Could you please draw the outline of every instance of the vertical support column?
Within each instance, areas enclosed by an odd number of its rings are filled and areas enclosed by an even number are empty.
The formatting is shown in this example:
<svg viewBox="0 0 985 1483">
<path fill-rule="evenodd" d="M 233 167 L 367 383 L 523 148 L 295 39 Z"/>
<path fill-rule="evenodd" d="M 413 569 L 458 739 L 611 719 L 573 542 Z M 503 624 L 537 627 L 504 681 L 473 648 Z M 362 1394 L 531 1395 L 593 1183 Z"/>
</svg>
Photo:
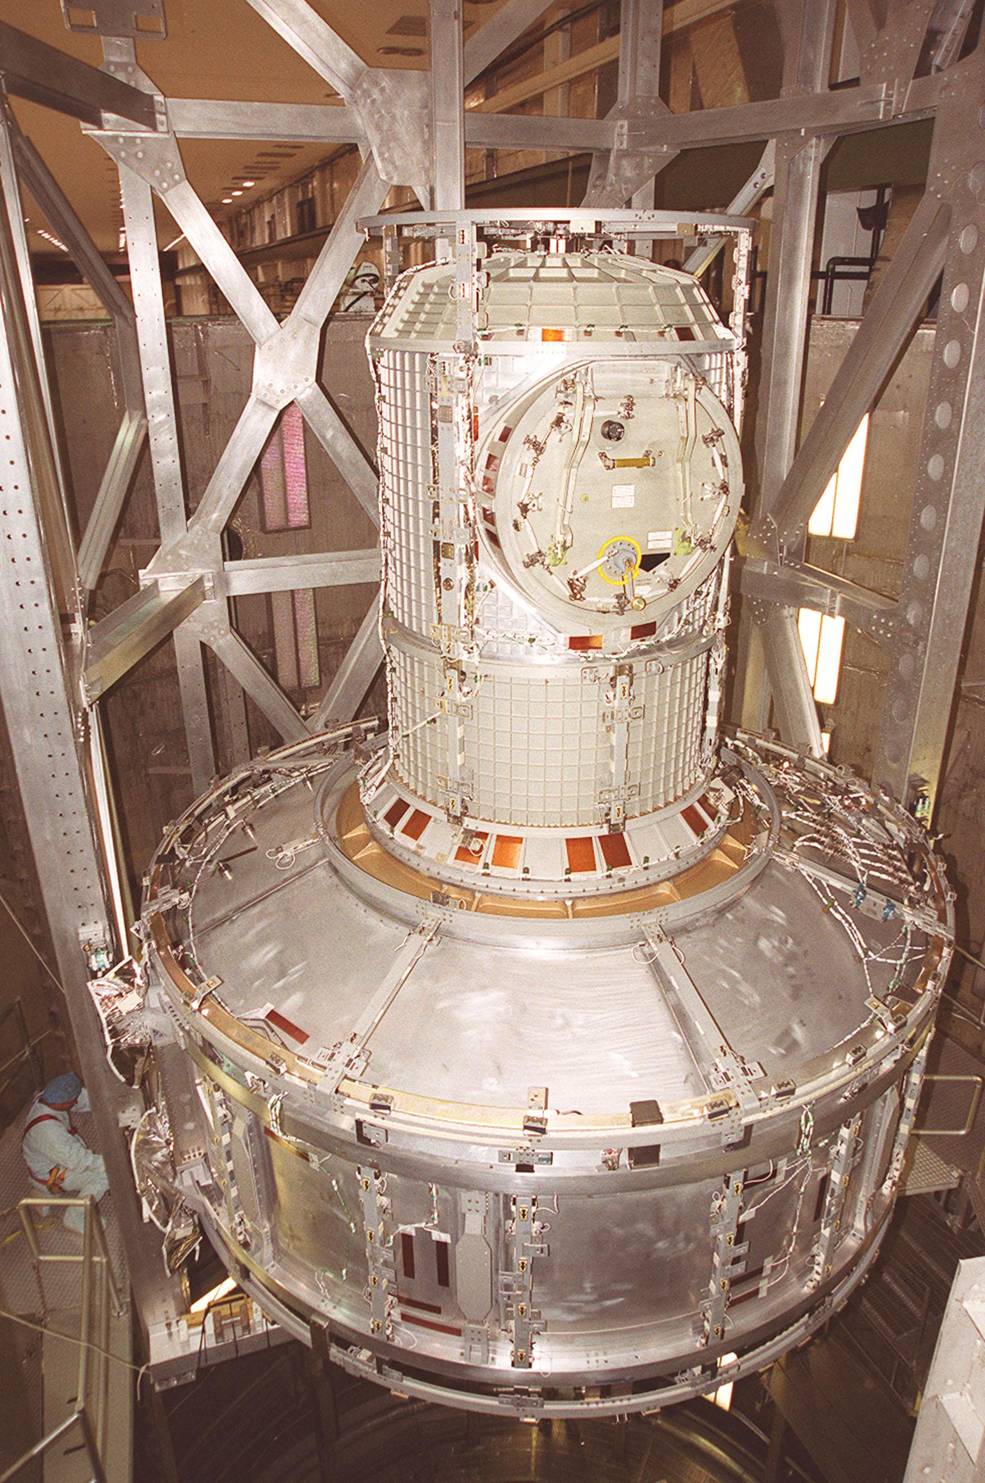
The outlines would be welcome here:
<svg viewBox="0 0 985 1483">
<path fill-rule="evenodd" d="M 52 527 L 48 554 L 60 607 L 67 613 L 76 603 L 76 567 L 64 494 L 64 472 L 61 466 L 43 347 L 28 245 L 24 225 L 24 213 L 7 112 L 0 107 L 0 186 L 5 202 L 13 255 L 20 284 L 26 324 L 38 372 L 38 388 L 46 420 L 48 435 L 38 455 L 50 463 L 50 468 L 35 490 L 36 499 L 52 502 L 49 510 L 42 504 L 42 513 Z"/>
<path fill-rule="evenodd" d="M 332 1478 L 334 1458 L 340 1431 L 337 1400 L 334 1383 L 335 1370 L 330 1359 L 330 1333 L 327 1319 L 313 1318 L 309 1324 L 310 1348 L 304 1356 L 312 1396 L 316 1427 L 316 1438 L 322 1477 Z"/>
<path fill-rule="evenodd" d="M 6 199 L 10 226 L 31 336 L 38 365 L 44 366 L 43 347 L 26 233 L 24 227 L 24 216 L 11 134 L 11 120 L 4 106 L 0 111 L 0 184 Z M 54 454 L 57 460 L 58 451 L 54 436 L 54 426 L 50 396 L 46 378 L 42 378 L 41 390 L 52 436 Z"/>
<path fill-rule="evenodd" d="M 943 107 L 936 123 L 934 157 L 944 171 L 938 188 L 951 207 L 951 229 L 938 309 L 936 337 L 899 603 L 901 621 L 891 648 L 887 698 L 873 764 L 873 780 L 888 786 L 906 805 L 919 801 L 929 817 L 939 785 L 985 514 L 985 481 L 982 477 L 985 442 L 985 231 L 981 204 L 985 195 L 985 129 L 978 107 L 983 70 L 980 64 L 977 86 L 970 78 L 962 95 Z"/>
<path fill-rule="evenodd" d="M 773 224 L 763 334 L 763 367 L 760 379 L 760 412 L 755 433 L 760 492 L 755 522 L 759 529 L 776 499 L 796 451 L 811 293 L 811 278 L 820 174 L 828 144 L 816 138 L 784 140 L 777 147 L 774 191 Z M 740 658 L 743 724 L 758 732 L 765 728 L 769 701 L 764 662 L 778 707 L 778 717 L 785 739 L 818 756 L 822 754 L 819 723 L 790 610 L 766 604 L 753 613 L 758 631 L 748 631 Z M 821 91 L 828 85 L 836 0 L 806 0 L 799 33 L 786 61 L 784 95 Z"/>
<path fill-rule="evenodd" d="M 460 211 L 464 206 L 464 76 L 462 10 L 461 0 L 431 0 L 431 39 L 432 141 L 433 175 L 432 193 L 434 209 Z"/>
<path fill-rule="evenodd" d="M 782 1413 L 774 1407 L 769 1442 L 764 1483 L 781 1483 L 781 1469 L 785 1454 L 786 1424 Z"/>
<path fill-rule="evenodd" d="M 618 87 L 618 101 L 621 106 L 643 109 L 659 97 L 663 15 L 663 0 L 622 0 L 620 19 L 620 41 Z M 655 175 L 647 180 L 631 197 L 632 208 L 640 210 L 653 209 L 655 197 Z M 637 240 L 633 251 L 638 255 L 650 255 L 651 243 Z"/>
<path fill-rule="evenodd" d="M 245 692 L 232 676 L 226 667 L 219 664 L 219 683 L 221 699 L 221 717 L 225 730 L 227 755 L 224 760 L 229 767 L 248 762 L 251 754 Z"/>
<path fill-rule="evenodd" d="M 663 15 L 663 0 L 622 0 L 620 16 L 620 42 L 618 88 L 618 97 L 621 104 L 628 105 L 659 96 Z"/>
<path fill-rule="evenodd" d="M 564 5 L 556 9 L 557 28 L 545 37 L 543 45 L 543 70 L 548 71 L 567 62 L 570 57 L 571 27 L 562 23 L 568 19 L 571 7 Z M 570 84 L 563 83 L 544 92 L 542 103 L 544 117 L 563 117 L 569 114 Z M 544 163 L 568 158 L 565 154 L 545 149 L 543 155 Z"/>
<path fill-rule="evenodd" d="M 903 1483 L 972 1483 L 983 1475 L 985 1467 L 985 1430 L 983 1422 L 981 1354 L 985 1343 L 985 1319 L 982 1312 L 985 1295 L 985 1258 L 977 1257 L 958 1262 L 921 1401 Z"/>
<path fill-rule="evenodd" d="M 41 488 L 57 476 L 48 443 L 49 433 L 6 202 L 0 198 L 0 416 L 5 432 L 5 454 L 0 470 L 0 691 L 58 968 L 83 1074 L 90 1088 L 100 1150 L 106 1161 L 115 1208 L 125 1241 L 131 1280 L 146 1324 L 173 1317 L 177 1309 L 173 1284 L 163 1275 L 159 1243 L 142 1221 L 126 1145 L 117 1119 L 128 1093 L 108 1068 L 102 1028 L 87 989 L 86 949 L 116 953 L 98 845 L 92 822 L 94 810 L 78 744 L 80 720 L 71 701 L 72 681 L 48 559 L 49 533 L 40 520 L 41 497 L 51 520 L 61 511 L 60 491 Z"/>
<path fill-rule="evenodd" d="M 776 151 L 772 237 L 763 332 L 763 368 L 760 380 L 760 412 L 755 433 L 759 468 L 760 518 L 768 511 L 794 458 L 806 345 L 819 179 L 826 148 L 822 139 L 780 141 Z M 783 96 L 823 90 L 828 85 L 836 4 L 831 0 L 807 0 L 795 49 L 786 60 Z"/>
<path fill-rule="evenodd" d="M 659 102 L 663 14 L 663 0 L 622 0 L 620 20 L 620 42 L 618 88 L 618 101 L 621 106 L 642 109 Z M 655 173 L 631 195 L 631 206 L 638 210 L 652 210 L 655 202 Z M 638 239 L 632 247 L 635 255 L 652 256 L 652 243 Z"/>
</svg>

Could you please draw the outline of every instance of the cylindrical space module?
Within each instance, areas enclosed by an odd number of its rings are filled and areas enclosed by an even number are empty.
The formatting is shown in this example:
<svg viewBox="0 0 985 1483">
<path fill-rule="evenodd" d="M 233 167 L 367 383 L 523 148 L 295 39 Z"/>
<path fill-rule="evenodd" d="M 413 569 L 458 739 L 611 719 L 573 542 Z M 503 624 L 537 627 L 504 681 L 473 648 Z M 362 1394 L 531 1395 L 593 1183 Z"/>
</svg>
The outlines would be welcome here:
<svg viewBox="0 0 985 1483">
<path fill-rule="evenodd" d="M 843 772 L 748 735 L 720 738 L 730 545 L 743 488 L 738 441 L 747 223 L 727 219 L 582 213 L 387 219 L 385 228 L 438 237 L 437 260 L 398 276 L 368 338 L 380 418 L 382 610 L 390 725 L 345 727 L 257 759 L 217 786 L 168 831 L 147 878 L 143 915 L 152 982 L 179 1050 L 161 1047 L 162 1108 L 171 1121 L 176 1182 L 225 1261 L 269 1314 L 302 1339 L 316 1333 L 338 1364 L 399 1391 L 451 1404 L 530 1416 L 649 1411 L 764 1366 L 819 1325 L 866 1274 L 892 1211 L 949 948 L 950 899 L 939 863 L 911 817 Z M 729 233 L 738 244 L 731 322 L 723 325 L 697 279 L 627 250 L 631 233 L 699 239 Z"/>
</svg>

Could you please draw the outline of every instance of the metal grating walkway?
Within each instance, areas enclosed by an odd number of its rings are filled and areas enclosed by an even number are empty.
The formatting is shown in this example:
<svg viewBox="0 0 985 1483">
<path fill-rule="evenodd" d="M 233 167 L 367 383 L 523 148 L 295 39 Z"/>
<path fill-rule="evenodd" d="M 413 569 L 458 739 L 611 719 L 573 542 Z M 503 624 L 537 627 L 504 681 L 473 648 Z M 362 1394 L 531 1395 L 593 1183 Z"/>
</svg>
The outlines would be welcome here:
<svg viewBox="0 0 985 1483">
<path fill-rule="evenodd" d="M 61 1310 L 73 1307 L 78 1297 L 78 1273 L 72 1264 L 48 1266 L 44 1274 L 45 1292 L 42 1300 L 34 1267 L 17 1212 L 17 1202 L 25 1197 L 41 1195 L 43 1191 L 31 1181 L 21 1155 L 21 1132 L 23 1120 L 19 1117 L 0 1137 L 0 1304 L 0 1308 L 16 1314 L 36 1315 L 44 1310 Z M 122 1286 L 126 1286 L 126 1262 L 122 1240 L 114 1214 L 112 1196 L 110 1192 L 99 1204 L 99 1214 L 103 1222 L 114 1271 Z M 59 1254 L 77 1255 L 82 1249 L 82 1238 L 64 1228 L 60 1215 L 45 1217 L 43 1226 L 44 1250 Z M 77 1127 L 88 1143 L 93 1144 L 93 1121 L 90 1113 L 77 1116 Z"/>
</svg>

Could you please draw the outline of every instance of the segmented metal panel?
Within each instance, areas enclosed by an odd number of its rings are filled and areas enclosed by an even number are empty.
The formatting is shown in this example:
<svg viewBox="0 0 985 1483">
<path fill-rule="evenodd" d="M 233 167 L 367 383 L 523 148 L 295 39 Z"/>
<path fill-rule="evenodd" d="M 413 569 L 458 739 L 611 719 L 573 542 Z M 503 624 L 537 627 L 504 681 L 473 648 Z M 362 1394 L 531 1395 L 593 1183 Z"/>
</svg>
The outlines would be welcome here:
<svg viewBox="0 0 985 1483">
<path fill-rule="evenodd" d="M 428 635 L 436 619 L 434 586 L 432 573 L 431 450 L 430 405 L 427 382 L 427 356 L 391 350 L 378 363 L 379 458 L 381 501 L 381 531 L 385 563 L 385 580 L 388 608 L 397 620 L 418 634 Z"/>
<path fill-rule="evenodd" d="M 598 822 L 613 784 L 611 665 L 510 667 L 491 664 L 465 674 L 463 712 L 463 753 L 469 768 L 470 813 L 484 820 L 530 825 L 574 825 Z M 701 744 L 709 656 L 704 652 L 679 662 L 648 668 L 645 659 L 629 666 L 632 677 L 631 716 L 627 729 L 628 817 L 659 809 L 688 792 L 701 777 Z M 439 807 L 446 800 L 447 734 L 440 724 L 443 675 L 439 657 L 396 645 L 391 649 L 393 709 L 391 718 L 396 775 L 415 793 Z"/>
<path fill-rule="evenodd" d="M 508 250 L 493 252 L 487 263 L 489 281 L 479 318 L 480 334 L 491 340 L 522 338 L 543 328 L 565 327 L 576 337 L 624 335 L 628 341 L 681 339 L 687 343 L 730 339 L 700 284 L 692 276 L 627 255 L 613 252 L 555 253 Z M 433 265 L 406 276 L 403 291 L 391 302 L 380 330 L 382 338 L 455 341 L 456 309 L 448 290 L 452 274 L 450 267 Z"/>
</svg>

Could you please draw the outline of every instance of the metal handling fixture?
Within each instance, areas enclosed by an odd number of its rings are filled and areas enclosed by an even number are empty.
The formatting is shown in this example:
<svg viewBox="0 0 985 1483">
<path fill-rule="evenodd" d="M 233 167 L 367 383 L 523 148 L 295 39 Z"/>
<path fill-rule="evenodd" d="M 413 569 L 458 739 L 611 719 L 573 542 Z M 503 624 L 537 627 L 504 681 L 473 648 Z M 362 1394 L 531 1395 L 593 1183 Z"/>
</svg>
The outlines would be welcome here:
<svg viewBox="0 0 985 1483">
<path fill-rule="evenodd" d="M 142 911 L 149 981 L 140 1015 L 154 1028 L 160 1072 L 155 1165 L 134 1153 L 145 1191 L 162 1188 L 161 1227 L 197 1218 L 233 1274 L 272 1319 L 350 1371 L 408 1395 L 526 1417 L 647 1412 L 757 1370 L 811 1334 L 866 1276 L 892 1211 L 949 950 L 952 899 L 926 834 L 903 808 L 844 772 L 771 740 L 720 733 L 730 552 L 743 486 L 737 431 L 742 407 L 749 223 L 738 217 L 590 209 L 371 217 L 392 279 L 403 239 L 434 241 L 435 260 L 397 275 L 367 341 L 379 394 L 382 597 L 390 725 L 355 722 L 245 763 L 196 802 L 166 834 L 147 876 Z M 733 248 L 732 317 L 723 325 L 697 278 L 629 251 L 638 241 L 674 238 L 679 252 L 725 237 Z M 111 985 L 99 1005 L 114 1035 Z"/>
<path fill-rule="evenodd" d="M 299 713 L 237 630 L 232 602 L 238 595 L 376 581 L 377 549 L 228 560 L 221 535 L 282 409 L 293 402 L 363 509 L 377 511 L 377 477 L 353 430 L 329 399 L 335 367 L 318 368 L 320 332 L 365 238 L 355 225 L 403 187 L 443 213 L 465 206 L 465 147 L 592 154 L 585 213 L 654 203 L 654 179 L 684 151 L 698 174 L 705 148 L 761 140 L 765 149 L 728 209 L 745 214 L 771 192 L 773 201 L 756 404 L 757 477 L 748 492 L 750 532 L 732 571 L 743 602 L 731 713 L 757 734 L 771 717 L 789 751 L 822 758 L 822 734 L 797 633 L 796 609 L 839 615 L 878 646 L 888 680 L 874 695 L 872 780 L 932 824 L 978 559 L 983 516 L 985 234 L 980 229 L 985 177 L 985 57 L 968 0 L 890 8 L 882 24 L 866 0 L 846 0 L 859 52 L 859 77 L 836 85 L 837 0 L 783 0 L 772 9 L 783 52 L 782 90 L 743 105 L 672 112 L 660 96 L 662 42 L 690 7 L 621 0 L 617 101 L 604 119 L 463 107 L 464 92 L 542 14 L 545 0 L 507 0 L 465 37 L 459 0 L 429 0 L 433 72 L 373 67 L 305 0 L 247 0 L 253 10 L 337 96 L 316 103 L 164 95 L 154 79 L 153 45 L 166 42 L 165 0 L 95 0 L 83 10 L 63 3 L 66 24 L 99 37 L 99 66 L 0 22 L 4 90 L 76 120 L 117 165 L 132 296 L 121 289 L 49 167 L 7 108 L 0 109 L 0 405 L 8 437 L 0 475 L 0 550 L 17 558 L 0 564 L 0 692 L 58 972 L 112 1185 L 138 1327 L 151 1336 L 151 1371 L 158 1380 L 245 1345 L 205 1344 L 181 1331 L 188 1298 L 172 1268 L 196 1233 L 192 1213 L 164 1205 L 141 1174 L 144 1204 L 167 1229 L 168 1267 L 161 1264 L 161 1232 L 145 1221 L 120 1127 L 133 1115 L 133 1093 L 106 1064 L 105 1021 L 123 1038 L 134 986 L 113 988 L 105 971 L 131 949 L 111 839 L 113 796 L 101 746 L 108 692 L 164 639 L 174 650 L 193 793 L 249 756 L 246 696 L 290 747 L 293 770 L 326 727 L 344 728 L 359 711 L 381 660 L 375 599 L 312 719 Z M 827 158 L 834 141 L 857 132 L 886 137 L 923 119 L 932 133 L 926 188 L 816 416 L 802 406 L 814 247 Z M 278 322 L 188 175 L 182 151 L 201 139 L 357 146 L 363 163 L 290 316 Z M 861 419 L 871 409 L 939 280 L 935 341 L 899 587 L 890 597 L 804 561 L 804 527 Z M 79 545 L 69 530 L 25 226 L 28 190 L 113 319 L 120 360 L 119 430 Z M 158 249 L 157 207 L 172 217 L 255 345 L 251 394 L 197 505 L 184 477 Z M 140 590 L 103 618 L 90 607 L 144 446 L 148 452 L 162 545 L 140 573 Z M 182 1179 L 205 1154 L 195 1118 L 175 1116 L 167 1129 L 149 1108 L 138 1139 L 139 1166 L 174 1162 Z M 180 1114 L 197 1096 L 181 1046 L 160 1044 L 146 1067 Z M 358 1343 L 338 1325 L 311 1331 L 343 1361 Z M 723 239 L 713 232 L 686 265 L 700 277 Z M 622 1126 L 604 1145 L 656 1142 L 651 1130 L 627 1129 Z M 533 1031 L 527 1003 L 508 1024 L 512 1044 Z M 267 777 L 268 759 L 237 784 L 243 794 Z M 759 1231 L 790 1188 L 743 1225 Z M 547 1329 L 535 1336 L 535 1363 L 544 1363 Z M 628 1177 L 626 1154 L 603 1188 Z M 246 866 L 221 860 L 240 882 Z M 647 1023 L 641 998 L 632 1023 Z"/>
</svg>

